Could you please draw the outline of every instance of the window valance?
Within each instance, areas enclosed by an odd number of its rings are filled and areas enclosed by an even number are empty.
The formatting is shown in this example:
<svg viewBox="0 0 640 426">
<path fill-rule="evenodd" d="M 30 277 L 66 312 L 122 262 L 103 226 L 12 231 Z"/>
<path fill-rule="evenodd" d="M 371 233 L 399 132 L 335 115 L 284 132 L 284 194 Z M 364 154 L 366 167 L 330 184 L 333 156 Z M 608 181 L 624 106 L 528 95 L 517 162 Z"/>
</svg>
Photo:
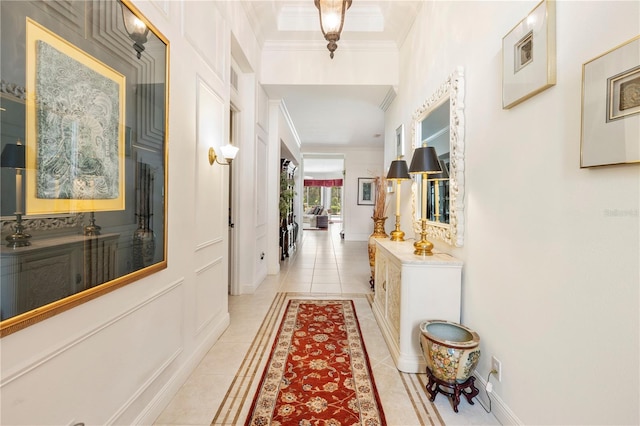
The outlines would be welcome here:
<svg viewBox="0 0 640 426">
<path fill-rule="evenodd" d="M 343 186 L 343 179 L 304 179 L 304 186 L 307 187 L 315 186 L 320 187 L 339 187 Z"/>
</svg>

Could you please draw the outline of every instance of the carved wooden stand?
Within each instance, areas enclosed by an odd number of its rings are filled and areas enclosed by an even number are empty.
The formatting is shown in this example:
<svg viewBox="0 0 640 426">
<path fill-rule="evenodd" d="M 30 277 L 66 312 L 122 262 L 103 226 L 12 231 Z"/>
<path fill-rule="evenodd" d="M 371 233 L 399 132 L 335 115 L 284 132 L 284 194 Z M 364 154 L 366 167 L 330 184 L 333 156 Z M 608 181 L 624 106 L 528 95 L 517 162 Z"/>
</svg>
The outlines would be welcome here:
<svg viewBox="0 0 640 426">
<path fill-rule="evenodd" d="M 464 395 L 469 403 L 469 404 L 474 405 L 473 398 L 478 395 L 479 391 L 474 385 L 475 377 L 471 376 L 465 381 L 462 383 L 452 383 L 446 382 L 435 377 L 427 366 L 426 370 L 428 378 L 428 383 L 426 389 L 432 403 L 439 391 L 449 397 L 452 400 L 454 412 L 458 413 L 458 406 L 460 402 L 460 394 Z M 468 388 L 468 392 L 464 390 Z"/>
</svg>

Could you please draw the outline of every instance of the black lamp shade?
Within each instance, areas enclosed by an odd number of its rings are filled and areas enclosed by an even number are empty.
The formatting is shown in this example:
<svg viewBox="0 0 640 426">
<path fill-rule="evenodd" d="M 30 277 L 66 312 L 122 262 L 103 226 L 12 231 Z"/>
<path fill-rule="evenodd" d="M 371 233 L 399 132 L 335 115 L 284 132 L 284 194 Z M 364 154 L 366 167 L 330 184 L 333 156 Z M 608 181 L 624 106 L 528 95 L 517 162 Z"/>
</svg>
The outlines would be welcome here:
<svg viewBox="0 0 640 426">
<path fill-rule="evenodd" d="M 24 169 L 25 167 L 25 145 L 7 144 L 0 155 L 0 166 L 9 168 Z"/>
<path fill-rule="evenodd" d="M 445 165 L 443 160 L 439 160 L 439 161 L 442 171 L 438 173 L 432 174 L 429 175 L 428 179 L 431 180 L 444 180 L 449 179 L 449 174 L 446 165 Z"/>
<path fill-rule="evenodd" d="M 394 160 L 390 165 L 386 179 L 394 179 L 401 180 L 410 179 L 410 176 L 408 172 L 408 167 L 406 161 L 402 160 Z"/>
<path fill-rule="evenodd" d="M 409 170 L 409 173 L 437 173 L 442 171 L 436 151 L 434 147 L 417 147 L 414 152 Z"/>
</svg>

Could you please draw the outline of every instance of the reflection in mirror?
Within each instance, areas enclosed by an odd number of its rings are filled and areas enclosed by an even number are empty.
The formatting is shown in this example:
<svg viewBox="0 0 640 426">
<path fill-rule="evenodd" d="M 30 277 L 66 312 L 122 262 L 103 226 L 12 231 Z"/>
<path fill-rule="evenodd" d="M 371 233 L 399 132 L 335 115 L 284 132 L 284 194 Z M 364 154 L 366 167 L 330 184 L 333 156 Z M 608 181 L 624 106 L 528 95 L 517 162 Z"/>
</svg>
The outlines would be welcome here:
<svg viewBox="0 0 640 426">
<path fill-rule="evenodd" d="M 434 175 L 430 175 L 428 180 L 427 195 L 427 220 L 447 224 L 449 223 L 449 185 L 448 162 L 440 158 L 439 161 L 442 172 Z"/>
<path fill-rule="evenodd" d="M 422 146 L 433 146 L 436 150 L 443 172 L 429 177 L 427 191 L 427 217 L 428 221 L 444 223 L 449 225 L 449 176 L 448 172 L 450 161 L 449 162 L 450 152 L 450 103 L 447 97 L 442 103 L 437 106 L 422 120 L 421 124 Z"/>
<path fill-rule="evenodd" d="M 9 153 L 19 142 L 25 146 L 24 163 L 18 167 L 2 160 L 0 296 L 0 336 L 5 336 L 166 267 L 166 130 L 168 42 L 129 1 L 92 1 L 72 2 L 52 1 L 0 2 L 0 39 L 12 42 L 12 48 L 0 50 L 0 126 L 1 150 Z M 144 28 L 145 40 L 127 31 L 124 16 L 132 12 Z M 11 244 L 11 238 L 21 226 L 31 236 L 26 244 Z"/>
<path fill-rule="evenodd" d="M 432 146 L 436 149 L 443 173 L 430 176 L 427 184 L 427 236 L 461 247 L 463 243 L 464 197 L 464 116 L 463 112 L 464 86 L 463 70 L 459 66 L 436 91 L 413 115 L 413 134 L 412 147 Z M 421 228 L 419 206 L 422 201 L 421 180 L 417 177 L 412 185 L 412 203 L 414 214 L 414 232 L 419 233 Z"/>
</svg>

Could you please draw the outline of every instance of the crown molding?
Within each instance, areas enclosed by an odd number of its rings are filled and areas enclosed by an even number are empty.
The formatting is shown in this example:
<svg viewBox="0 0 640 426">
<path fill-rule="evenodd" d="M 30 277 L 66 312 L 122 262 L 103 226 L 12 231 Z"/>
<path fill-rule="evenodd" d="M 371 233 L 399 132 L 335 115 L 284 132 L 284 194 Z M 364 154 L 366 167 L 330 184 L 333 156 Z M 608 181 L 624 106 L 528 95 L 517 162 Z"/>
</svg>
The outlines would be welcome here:
<svg viewBox="0 0 640 426">
<path fill-rule="evenodd" d="M 327 49 L 325 40 L 301 40 L 285 41 L 267 40 L 263 46 L 263 51 L 322 51 Z M 384 53 L 399 53 L 399 50 L 395 42 L 389 41 L 378 41 L 351 40 L 347 41 L 342 41 L 338 42 L 338 46 L 339 51 L 358 51 Z"/>
</svg>

